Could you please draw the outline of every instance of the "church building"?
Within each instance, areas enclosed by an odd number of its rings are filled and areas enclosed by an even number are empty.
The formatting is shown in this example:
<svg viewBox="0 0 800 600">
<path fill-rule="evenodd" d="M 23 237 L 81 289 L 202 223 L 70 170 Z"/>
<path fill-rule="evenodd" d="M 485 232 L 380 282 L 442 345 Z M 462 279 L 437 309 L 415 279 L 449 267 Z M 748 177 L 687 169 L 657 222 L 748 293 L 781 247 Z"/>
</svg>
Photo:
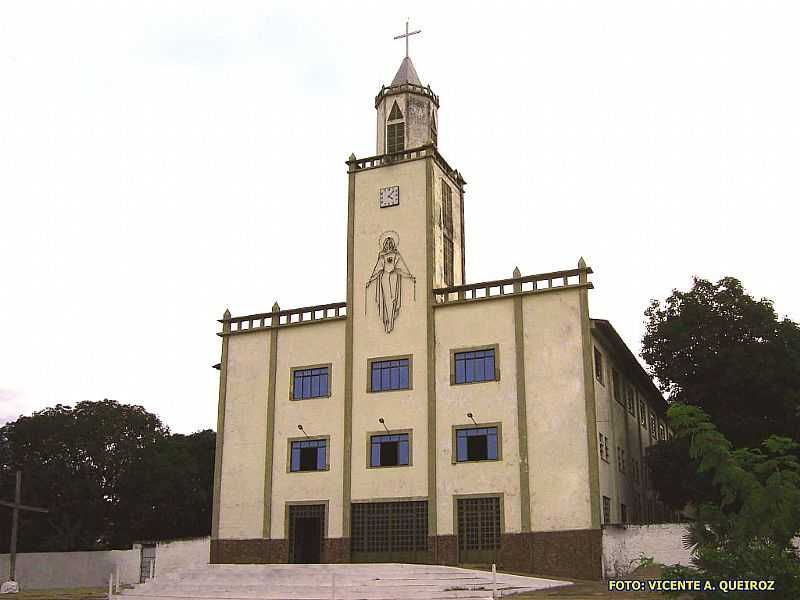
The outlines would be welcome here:
<svg viewBox="0 0 800 600">
<path fill-rule="evenodd" d="M 454 565 L 497 563 L 499 569 L 578 578 L 601 578 L 601 537 L 603 524 L 662 521 L 670 517 L 653 493 L 645 462 L 646 448 L 667 437 L 664 399 L 609 321 L 589 317 L 590 269 L 582 258 L 563 270 L 529 275 L 510 268 L 495 281 L 467 282 L 464 221 L 469 215 L 465 178 L 446 161 L 438 145 L 439 97 L 422 82 L 407 55 L 390 84 L 376 95 L 376 155 L 347 160 L 347 263 L 346 300 L 285 310 L 276 303 L 268 312 L 221 318 L 221 357 L 211 553 L 211 563 L 360 562 L 415 562 Z"/>
</svg>

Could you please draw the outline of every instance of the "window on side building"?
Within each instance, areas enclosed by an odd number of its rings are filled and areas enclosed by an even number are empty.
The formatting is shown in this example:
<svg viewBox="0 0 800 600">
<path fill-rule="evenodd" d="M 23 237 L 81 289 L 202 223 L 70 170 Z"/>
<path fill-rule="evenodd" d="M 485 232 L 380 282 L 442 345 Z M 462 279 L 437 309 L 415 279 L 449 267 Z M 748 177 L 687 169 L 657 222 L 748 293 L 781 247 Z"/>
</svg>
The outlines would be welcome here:
<svg viewBox="0 0 800 600">
<path fill-rule="evenodd" d="M 606 496 L 602 496 L 603 523 L 607 524 L 611 522 L 611 502 L 610 498 Z"/>
<path fill-rule="evenodd" d="M 488 381 L 493 381 L 499 379 L 497 369 L 495 348 L 487 348 L 473 350 L 453 352 L 452 359 L 453 384 L 459 384 L 474 383 Z"/>
<path fill-rule="evenodd" d="M 624 406 L 624 399 L 622 393 L 622 384 L 621 379 L 619 373 L 616 369 L 612 368 L 612 379 L 613 395 L 615 400 L 620 404 Z"/>
<path fill-rule="evenodd" d="M 628 412 L 634 417 L 636 416 L 635 397 L 634 390 L 632 386 L 626 386 L 627 404 Z"/>
<path fill-rule="evenodd" d="M 370 467 L 405 466 L 410 465 L 410 442 L 408 433 L 396 433 L 398 434 L 372 435 L 370 438 Z"/>
<path fill-rule="evenodd" d="M 290 472 L 313 471 L 328 470 L 327 457 L 327 439 L 304 439 L 291 441 L 290 452 Z"/>
<path fill-rule="evenodd" d="M 639 416 L 640 426 L 644 428 L 647 426 L 646 407 L 644 401 L 640 399 L 639 402 Z"/>
<path fill-rule="evenodd" d="M 495 460 L 500 460 L 499 433 L 499 426 L 479 427 L 461 427 L 455 429 L 455 462 L 465 462 Z"/>
<path fill-rule="evenodd" d="M 620 505 L 620 518 L 622 523 L 627 523 L 628 521 L 628 517 L 626 504 L 622 503 Z"/>
<path fill-rule="evenodd" d="M 598 382 L 602 385 L 604 385 L 603 358 L 603 356 L 600 351 L 596 348 L 594 348 L 594 360 L 595 376 Z"/>
</svg>

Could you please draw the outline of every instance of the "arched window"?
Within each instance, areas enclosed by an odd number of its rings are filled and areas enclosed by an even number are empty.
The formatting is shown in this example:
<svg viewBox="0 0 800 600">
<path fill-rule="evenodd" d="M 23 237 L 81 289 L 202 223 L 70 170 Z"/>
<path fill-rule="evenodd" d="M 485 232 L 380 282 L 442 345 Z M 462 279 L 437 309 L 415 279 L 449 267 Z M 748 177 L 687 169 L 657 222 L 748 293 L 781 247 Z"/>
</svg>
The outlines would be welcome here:
<svg viewBox="0 0 800 600">
<path fill-rule="evenodd" d="M 386 152 L 389 153 L 399 152 L 404 150 L 404 124 L 403 115 L 395 101 L 391 110 L 387 121 L 386 140 Z"/>
</svg>

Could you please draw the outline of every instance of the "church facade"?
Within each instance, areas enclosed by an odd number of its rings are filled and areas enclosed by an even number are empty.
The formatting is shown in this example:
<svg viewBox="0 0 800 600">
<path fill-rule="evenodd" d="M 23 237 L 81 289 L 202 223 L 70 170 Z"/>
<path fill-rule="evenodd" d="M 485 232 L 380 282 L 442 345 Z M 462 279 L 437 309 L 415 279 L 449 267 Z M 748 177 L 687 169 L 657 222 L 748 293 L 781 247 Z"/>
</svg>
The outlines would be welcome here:
<svg viewBox="0 0 800 600">
<path fill-rule="evenodd" d="M 667 436 L 664 399 L 609 322 L 590 318 L 588 303 L 592 271 L 583 260 L 562 271 L 523 276 L 518 270 L 499 280 L 467 284 L 465 276 L 465 179 L 445 161 L 437 145 L 439 97 L 422 84 L 409 57 L 404 59 L 391 85 L 383 87 L 375 99 L 377 151 L 373 157 L 348 159 L 346 301 L 286 310 L 276 304 L 266 313 L 223 318 L 211 563 L 324 562 L 370 561 L 454 564 L 498 564 L 500 568 L 560 576 L 601 577 L 601 528 L 604 523 L 654 522 L 668 517 L 652 491 L 644 460 L 646 448 Z"/>
</svg>

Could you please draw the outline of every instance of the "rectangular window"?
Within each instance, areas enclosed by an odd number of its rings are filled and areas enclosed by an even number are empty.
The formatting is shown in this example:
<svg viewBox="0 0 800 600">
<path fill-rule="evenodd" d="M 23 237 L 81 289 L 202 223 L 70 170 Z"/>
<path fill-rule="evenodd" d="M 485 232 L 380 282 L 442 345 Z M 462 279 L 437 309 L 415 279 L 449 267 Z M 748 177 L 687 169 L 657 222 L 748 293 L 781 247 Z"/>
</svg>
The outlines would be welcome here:
<svg viewBox="0 0 800 600">
<path fill-rule="evenodd" d="M 453 382 L 455 384 L 473 383 L 487 381 L 492 381 L 497 379 L 495 354 L 495 348 L 488 348 L 488 349 L 454 352 L 453 357 L 453 370 L 454 375 Z"/>
<path fill-rule="evenodd" d="M 613 395 L 615 400 L 619 403 L 624 406 L 624 399 L 622 393 L 622 384 L 618 370 L 612 368 L 612 379 Z"/>
<path fill-rule="evenodd" d="M 352 551 L 358 559 L 369 560 L 382 559 L 386 562 L 400 562 L 409 558 L 404 553 L 428 550 L 428 508 L 427 501 L 402 501 L 400 502 L 375 502 L 353 503 L 351 511 L 352 519 L 351 539 Z"/>
<path fill-rule="evenodd" d="M 370 467 L 402 466 L 409 465 L 409 456 L 410 452 L 409 437 L 409 433 L 401 433 L 397 434 L 373 435 L 370 439 Z"/>
<path fill-rule="evenodd" d="M 387 127 L 387 135 L 386 152 L 389 153 L 400 152 L 404 150 L 404 122 L 388 124 Z"/>
<path fill-rule="evenodd" d="M 598 382 L 602 385 L 604 385 L 603 364 L 603 357 L 599 350 L 596 347 L 594 350 L 594 358 L 595 376 Z"/>
<path fill-rule="evenodd" d="M 662 441 L 666 440 L 666 432 L 665 427 L 664 425 L 660 423 L 658 427 L 659 438 L 658 439 Z"/>
<path fill-rule="evenodd" d="M 641 427 L 647 427 L 646 418 L 646 413 L 645 404 L 640 398 L 639 403 L 639 419 Z"/>
<path fill-rule="evenodd" d="M 620 516 L 621 522 L 626 523 L 628 522 L 628 518 L 627 509 L 626 505 L 623 503 L 621 503 L 620 508 Z"/>
<path fill-rule="evenodd" d="M 322 367 L 304 368 L 297 368 L 292 371 L 292 399 L 296 400 L 321 397 L 325 397 L 330 395 L 330 369 L 327 365 Z"/>
<path fill-rule="evenodd" d="M 410 366 L 410 358 L 395 358 L 397 359 L 379 360 L 370 361 L 370 392 L 386 391 L 407 389 L 411 389 Z"/>
<path fill-rule="evenodd" d="M 653 439 L 657 439 L 656 423 L 656 419 L 655 414 L 651 411 L 649 415 L 649 431 L 650 435 Z"/>
<path fill-rule="evenodd" d="M 625 451 L 623 447 L 617 446 L 617 455 L 618 471 L 625 473 Z"/>
<path fill-rule="evenodd" d="M 290 462 L 290 472 L 327 470 L 327 439 L 306 439 L 306 440 L 291 441 Z"/>
<path fill-rule="evenodd" d="M 462 462 L 493 460 L 499 460 L 498 441 L 498 426 L 488 427 L 460 428 L 456 430 L 456 462 Z"/>
<path fill-rule="evenodd" d="M 609 497 L 603 496 L 602 499 L 603 521 L 604 524 L 607 524 L 611 522 L 611 502 Z"/>
<path fill-rule="evenodd" d="M 635 398 L 634 390 L 632 386 L 627 386 L 626 388 L 627 400 L 627 405 L 630 415 L 636 417 Z"/>
<path fill-rule="evenodd" d="M 608 446 L 608 438 L 603 433 L 599 433 L 599 453 L 602 460 L 608 462 L 609 453 Z"/>
</svg>

